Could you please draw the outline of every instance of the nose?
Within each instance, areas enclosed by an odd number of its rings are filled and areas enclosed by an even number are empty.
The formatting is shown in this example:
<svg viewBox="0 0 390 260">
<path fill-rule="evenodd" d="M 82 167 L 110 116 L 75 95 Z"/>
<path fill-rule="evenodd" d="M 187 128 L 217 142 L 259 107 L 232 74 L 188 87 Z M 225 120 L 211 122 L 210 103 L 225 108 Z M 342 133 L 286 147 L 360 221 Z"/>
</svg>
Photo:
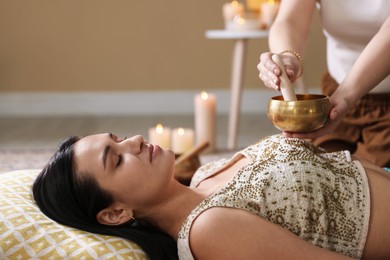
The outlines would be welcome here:
<svg viewBox="0 0 390 260">
<path fill-rule="evenodd" d="M 142 135 L 136 135 L 134 136 L 126 139 L 121 142 L 122 147 L 127 151 L 129 151 L 130 148 L 130 152 L 136 154 L 140 153 L 142 150 L 142 145 L 145 141 Z"/>
</svg>

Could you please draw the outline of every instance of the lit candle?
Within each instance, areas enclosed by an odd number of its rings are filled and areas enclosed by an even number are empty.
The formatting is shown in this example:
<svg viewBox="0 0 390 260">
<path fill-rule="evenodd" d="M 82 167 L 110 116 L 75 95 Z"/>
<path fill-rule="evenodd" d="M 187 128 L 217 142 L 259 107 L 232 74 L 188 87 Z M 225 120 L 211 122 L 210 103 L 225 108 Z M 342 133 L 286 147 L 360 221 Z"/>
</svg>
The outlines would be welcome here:
<svg viewBox="0 0 390 260">
<path fill-rule="evenodd" d="M 155 128 L 150 128 L 149 131 L 149 143 L 158 145 L 163 148 L 170 149 L 170 139 L 171 137 L 170 128 L 163 127 L 163 125 L 161 124 L 157 124 Z"/>
<path fill-rule="evenodd" d="M 229 21 L 233 20 L 233 18 L 237 15 L 242 15 L 244 12 L 244 5 L 235 0 L 229 3 L 225 3 L 222 10 L 226 28 L 229 23 Z"/>
<path fill-rule="evenodd" d="M 261 21 L 268 27 L 270 27 L 275 19 L 277 15 L 279 8 L 279 3 L 274 0 L 267 0 L 266 2 L 261 5 Z"/>
<path fill-rule="evenodd" d="M 229 22 L 227 27 L 229 30 L 242 31 L 252 30 L 256 30 L 260 28 L 260 22 L 258 18 L 254 19 L 250 19 L 250 17 L 246 17 L 242 15 L 236 15 L 233 20 Z"/>
<path fill-rule="evenodd" d="M 196 144 L 198 145 L 206 141 L 209 142 L 209 147 L 203 152 L 207 153 L 215 150 L 216 142 L 216 100 L 215 96 L 204 91 L 195 96 L 195 134 Z"/>
<path fill-rule="evenodd" d="M 182 154 L 187 151 L 191 149 L 194 145 L 194 132 L 192 129 L 186 128 L 175 128 L 172 133 L 172 149 L 175 154 Z"/>
<path fill-rule="evenodd" d="M 249 11 L 252 12 L 256 13 L 258 16 L 260 9 L 259 11 L 262 2 L 264 2 L 264 0 L 246 0 L 246 6 Z"/>
</svg>

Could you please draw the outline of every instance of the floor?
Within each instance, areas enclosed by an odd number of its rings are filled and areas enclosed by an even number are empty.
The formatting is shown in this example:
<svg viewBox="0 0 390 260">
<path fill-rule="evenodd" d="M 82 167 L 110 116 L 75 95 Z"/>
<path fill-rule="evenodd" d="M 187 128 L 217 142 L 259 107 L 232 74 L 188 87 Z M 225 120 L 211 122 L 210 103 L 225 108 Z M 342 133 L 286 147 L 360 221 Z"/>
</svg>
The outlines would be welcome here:
<svg viewBox="0 0 390 260">
<path fill-rule="evenodd" d="M 148 128 L 153 127 L 158 123 L 161 123 L 172 128 L 177 127 L 185 127 L 194 128 L 194 120 L 193 116 L 187 116 L 163 116 L 137 117 L 133 116 L 123 117 L 114 116 L 100 117 L 45 117 L 28 118 L 20 117 L 0 118 L 0 127 L 1 131 L 0 140 L 0 149 L 20 149 L 43 148 L 55 148 L 64 137 L 71 135 L 86 135 L 95 133 L 112 132 L 120 136 L 129 136 L 137 134 L 144 135 L 147 139 L 147 134 Z M 251 114 L 247 115 L 241 115 L 237 147 L 239 148 L 244 147 L 256 141 L 261 137 L 272 134 L 277 133 L 277 131 L 269 122 L 265 114 Z M 224 115 L 217 116 L 217 150 L 221 151 L 226 150 L 227 144 L 227 139 L 228 117 Z"/>
</svg>

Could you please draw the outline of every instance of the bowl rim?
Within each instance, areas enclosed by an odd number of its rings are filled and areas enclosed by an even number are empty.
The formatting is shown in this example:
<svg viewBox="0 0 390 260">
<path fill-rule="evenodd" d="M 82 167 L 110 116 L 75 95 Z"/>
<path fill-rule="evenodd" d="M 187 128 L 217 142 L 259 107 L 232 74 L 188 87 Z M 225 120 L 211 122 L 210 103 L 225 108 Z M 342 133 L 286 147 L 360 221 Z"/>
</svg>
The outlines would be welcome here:
<svg viewBox="0 0 390 260">
<path fill-rule="evenodd" d="M 325 100 L 329 100 L 329 96 L 322 94 L 296 94 L 298 100 L 292 101 L 286 101 L 284 100 L 282 95 L 274 96 L 270 98 L 270 101 L 281 102 L 311 102 L 315 100 L 321 100 L 319 101 Z M 299 98 L 304 97 L 307 96 L 311 96 L 314 98 L 310 99 L 301 99 Z"/>
</svg>

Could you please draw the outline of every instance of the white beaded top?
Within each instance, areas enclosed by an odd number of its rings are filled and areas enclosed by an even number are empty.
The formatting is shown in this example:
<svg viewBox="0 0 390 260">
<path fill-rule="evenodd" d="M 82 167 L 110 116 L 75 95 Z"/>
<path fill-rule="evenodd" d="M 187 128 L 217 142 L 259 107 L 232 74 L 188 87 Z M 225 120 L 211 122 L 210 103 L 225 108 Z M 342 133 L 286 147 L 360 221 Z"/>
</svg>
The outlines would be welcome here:
<svg viewBox="0 0 390 260">
<path fill-rule="evenodd" d="M 363 168 L 359 162 L 351 160 L 350 155 L 348 151 L 328 153 L 300 139 L 286 138 L 281 135 L 276 135 L 266 138 L 234 155 L 230 160 L 224 159 L 202 166 L 195 174 L 190 187 L 196 187 L 200 182 L 233 162 L 243 155 L 250 159 L 250 163 L 240 169 L 228 183 L 200 203 L 190 214 L 182 226 L 178 236 L 179 259 L 193 259 L 189 242 L 189 231 L 194 220 L 207 209 L 214 207 L 227 207 L 245 210 L 264 218 L 289 230 L 298 236 L 315 245 L 352 257 L 360 258 L 363 252 L 368 229 L 370 202 L 368 182 Z"/>
</svg>

